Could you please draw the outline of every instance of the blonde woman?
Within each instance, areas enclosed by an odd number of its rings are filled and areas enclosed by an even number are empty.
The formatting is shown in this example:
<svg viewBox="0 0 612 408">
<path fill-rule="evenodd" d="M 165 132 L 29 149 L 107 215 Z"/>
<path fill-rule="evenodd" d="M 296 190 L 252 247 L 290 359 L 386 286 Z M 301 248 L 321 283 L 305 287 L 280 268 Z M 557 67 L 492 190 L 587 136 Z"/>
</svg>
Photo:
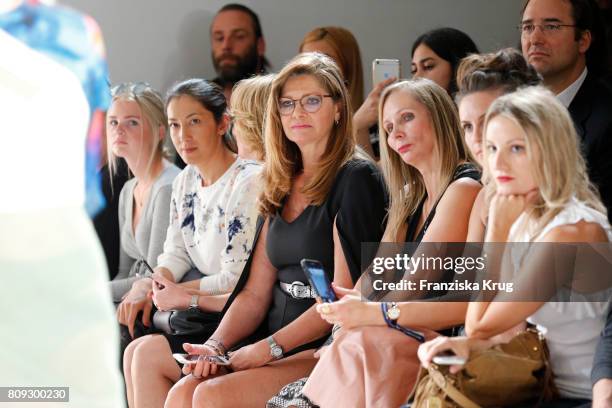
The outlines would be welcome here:
<svg viewBox="0 0 612 408">
<path fill-rule="evenodd" d="M 264 161 L 265 156 L 263 131 L 267 104 L 274 75 L 270 74 L 267 75 L 261 75 L 239 81 L 233 88 L 231 102 L 231 113 L 234 121 L 232 133 L 236 140 L 238 151 L 238 155 L 243 158 L 259 161 Z"/>
<path fill-rule="evenodd" d="M 456 107 L 447 92 L 432 81 L 423 80 L 403 81 L 388 87 L 381 96 L 379 120 L 381 139 L 381 164 L 391 199 L 386 230 L 382 241 L 393 243 L 458 242 L 465 241 L 472 204 L 480 189 L 480 175 L 462 138 Z M 435 330 L 447 329 L 463 323 L 467 303 L 415 302 L 401 302 L 393 305 L 377 302 L 361 302 L 361 294 L 371 292 L 372 284 L 368 275 L 364 275 L 358 284 L 361 291 L 335 287 L 341 300 L 330 304 L 318 305 L 317 310 L 325 321 L 342 327 L 341 333 L 325 351 L 302 391 L 315 405 L 330 406 L 342 395 L 342 406 L 398 406 L 407 398 L 419 367 L 416 355 L 417 341 L 401 330 L 418 327 L 427 337 L 436 336 Z M 397 314 L 394 318 L 401 328 L 388 327 L 388 312 L 392 307 Z M 372 371 L 374 366 L 377 372 L 393 372 L 394 376 L 382 378 Z"/>
<path fill-rule="evenodd" d="M 144 83 L 125 83 L 112 88 L 112 103 L 106 115 L 107 151 L 111 176 L 116 170 L 116 158 L 124 158 L 134 178 L 125 183 L 119 198 L 120 259 L 118 273 L 110 284 L 114 301 L 118 303 L 125 299 L 118 308 L 119 321 L 128 326 L 133 334 L 134 321 L 126 313 L 126 305 L 132 301 L 133 292 L 128 293 L 133 285 L 143 284 L 137 274 L 145 272 L 145 267 L 140 260 L 145 260 L 152 267 L 157 266 L 157 258 L 162 252 L 169 221 L 170 201 L 172 190 L 172 182 L 180 170 L 163 157 L 163 143 L 166 135 L 167 123 L 163 101 L 159 93 Z M 142 318 L 145 326 L 150 326 L 149 314 L 145 313 Z"/>
<path fill-rule="evenodd" d="M 488 194 L 492 197 L 486 235 L 486 242 L 601 243 L 608 243 L 612 238 L 612 230 L 606 218 L 606 210 L 588 178 L 584 161 L 580 153 L 577 135 L 568 112 L 550 92 L 541 87 L 531 87 L 501 97 L 493 103 L 488 112 L 485 123 L 485 169 L 491 181 L 487 186 Z M 608 293 L 603 301 L 556 302 L 533 298 L 531 302 L 474 302 L 469 305 L 466 318 L 466 331 L 470 338 L 453 339 L 441 338 L 422 345 L 419 353 L 424 365 L 428 365 L 434 355 L 448 349 L 467 358 L 470 349 L 486 348 L 496 341 L 491 338 L 527 321 L 538 326 L 548 342 L 555 383 L 561 397 L 572 401 L 564 401 L 570 405 L 591 400 L 590 374 L 596 345 L 605 320 L 610 298 Z M 523 254 L 519 252 L 519 258 L 514 259 L 514 279 L 519 283 L 536 275 L 540 285 L 549 280 L 535 255 Z M 607 271 L 588 271 L 602 279 Z M 581 296 L 573 291 L 571 296 Z"/>
<path fill-rule="evenodd" d="M 183 367 L 186 376 L 170 391 L 165 407 L 187 406 L 261 406 L 285 384 L 307 375 L 315 364 L 314 351 L 329 334 L 331 327 L 319 318 L 314 307 L 313 293 L 300 266 L 302 258 L 319 259 L 330 279 L 343 286 L 352 286 L 361 273 L 361 242 L 376 241 L 382 237 L 385 202 L 384 187 L 374 164 L 367 160 L 357 158 L 351 131 L 352 121 L 348 93 L 337 65 L 326 55 L 306 52 L 294 58 L 281 70 L 273 82 L 266 115 L 266 161 L 264 173 L 264 190 L 260 200 L 263 217 L 252 256 L 230 301 L 218 329 L 203 345 L 186 344 L 187 353 L 208 356 L 220 355 L 231 349 L 229 370 L 201 359 L 196 365 Z"/>
</svg>

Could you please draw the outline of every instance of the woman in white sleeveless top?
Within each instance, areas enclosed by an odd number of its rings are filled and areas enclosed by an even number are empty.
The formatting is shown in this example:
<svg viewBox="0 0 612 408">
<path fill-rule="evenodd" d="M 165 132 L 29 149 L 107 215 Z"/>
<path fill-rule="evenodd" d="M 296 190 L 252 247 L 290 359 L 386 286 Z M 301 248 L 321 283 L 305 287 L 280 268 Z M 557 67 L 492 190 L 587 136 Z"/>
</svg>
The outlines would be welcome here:
<svg viewBox="0 0 612 408">
<path fill-rule="evenodd" d="M 530 87 L 499 98 L 492 105 L 487 114 L 485 126 L 486 153 L 484 162 L 490 208 L 485 242 L 574 243 L 589 243 L 597 249 L 610 250 L 606 243 L 612 241 L 612 230 L 607 220 L 605 208 L 596 192 L 589 182 L 584 161 L 580 154 L 578 140 L 569 114 L 550 92 L 540 87 Z M 550 350 L 551 363 L 560 397 L 571 406 L 591 399 L 590 375 L 596 343 L 604 323 L 610 298 L 609 283 L 602 279 L 600 287 L 569 290 L 562 287 L 552 299 L 522 297 L 523 302 L 471 302 L 468 308 L 465 327 L 469 338 L 440 338 L 422 345 L 419 351 L 420 359 L 426 367 L 434 356 L 445 350 L 452 349 L 455 353 L 466 357 L 470 350 L 485 348 L 501 341 L 507 341 L 527 321 L 536 325 L 545 336 Z M 516 287 L 533 277 L 540 290 L 555 277 L 552 268 L 541 268 L 533 252 L 528 252 L 525 245 L 506 246 Z M 578 271 L 603 278 L 610 274 L 610 268 Z M 564 293 L 571 296 L 572 302 L 555 301 Z M 529 250 L 541 251 L 546 244 L 535 244 Z M 559 250 L 560 245 L 549 245 L 549 249 Z M 454 372 L 461 367 L 453 367 Z"/>
</svg>

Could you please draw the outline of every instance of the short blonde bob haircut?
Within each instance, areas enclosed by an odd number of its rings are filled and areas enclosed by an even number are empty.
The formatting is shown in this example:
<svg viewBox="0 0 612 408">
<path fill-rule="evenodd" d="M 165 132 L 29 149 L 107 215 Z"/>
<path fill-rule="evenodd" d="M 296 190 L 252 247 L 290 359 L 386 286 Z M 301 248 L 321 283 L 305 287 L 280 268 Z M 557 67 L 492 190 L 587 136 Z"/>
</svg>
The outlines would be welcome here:
<svg viewBox="0 0 612 408">
<path fill-rule="evenodd" d="M 241 141 L 252 151 L 258 156 L 258 160 L 263 161 L 265 156 L 264 141 L 263 135 L 265 114 L 274 74 L 256 76 L 239 81 L 233 88 L 231 100 L 231 114 L 234 121 L 234 126 L 239 128 Z"/>
<path fill-rule="evenodd" d="M 382 171 L 389 190 L 390 204 L 385 239 L 393 241 L 403 241 L 404 237 L 398 237 L 399 230 L 416 211 L 419 205 L 426 195 L 426 188 L 420 172 L 414 167 L 404 162 L 400 155 L 388 146 L 388 134 L 383 125 L 383 110 L 388 97 L 397 92 L 406 93 L 427 109 L 436 140 L 435 146 L 440 159 L 439 176 L 440 183 L 444 188 L 450 184 L 454 173 L 458 165 L 465 162 L 475 162 L 465 144 L 462 134 L 457 109 L 447 91 L 432 81 L 422 78 L 398 82 L 388 87 L 383 91 L 379 104 L 378 115 Z M 432 197 L 435 201 L 440 197 Z"/>
<path fill-rule="evenodd" d="M 337 63 L 344 77 L 351 99 L 353 111 L 357 110 L 362 104 L 364 100 L 364 84 L 362 63 L 360 50 L 357 41 L 352 33 L 348 30 L 344 28 L 335 26 L 327 26 L 313 29 L 304 36 L 300 45 L 299 51 L 303 52 L 304 45 L 311 42 L 322 41 L 326 42 L 334 51 L 338 57 Z"/>
<path fill-rule="evenodd" d="M 163 99 L 159 93 L 148 84 L 144 82 L 127 82 L 116 86 L 111 89 L 112 104 L 118 100 L 136 102 L 140 109 L 143 120 L 147 122 L 150 127 L 152 136 L 157 143 L 152 143 L 152 150 L 148 152 L 142 152 L 150 167 L 156 158 L 161 158 L 165 156 L 164 147 L 164 139 L 167 134 L 167 117 L 165 111 Z M 107 154 L 109 171 L 112 177 L 116 172 L 117 164 L 117 157 L 113 154 L 111 144 L 107 143 Z"/>
<path fill-rule="evenodd" d="M 267 216 L 273 215 L 280 209 L 283 199 L 289 194 L 294 176 L 303 169 L 301 152 L 296 144 L 288 139 L 283 128 L 277 102 L 281 96 L 286 82 L 291 78 L 299 76 L 311 76 L 317 79 L 321 85 L 339 106 L 340 116 L 337 124 L 333 125 L 324 153 L 313 176 L 304 186 L 302 191 L 312 205 L 320 205 L 324 202 L 341 167 L 351 159 L 355 152 L 355 143 L 352 133 L 352 117 L 350 100 L 339 69 L 335 62 L 328 56 L 318 53 L 304 53 L 296 56 L 279 72 L 273 81 L 267 108 L 265 123 L 265 144 L 266 158 L 264 168 L 264 187 L 260 201 L 260 212 Z"/>
<path fill-rule="evenodd" d="M 567 110 L 550 91 L 541 86 L 522 88 L 515 92 L 503 96 L 494 101 L 487 113 L 484 126 L 485 144 L 488 125 L 492 119 L 501 116 L 514 121 L 524 132 L 527 153 L 533 168 L 535 181 L 539 188 L 540 197 L 530 216 L 530 224 L 528 232 L 531 240 L 536 238 L 547 224 L 560 212 L 573 196 L 592 208 L 606 215 L 607 211 L 588 176 L 584 159 L 581 154 L 579 140 L 570 116 Z M 490 198 L 496 193 L 496 186 L 493 181 L 486 184 L 486 196 Z M 488 149 L 484 150 L 484 174 L 490 174 L 488 163 Z"/>
</svg>

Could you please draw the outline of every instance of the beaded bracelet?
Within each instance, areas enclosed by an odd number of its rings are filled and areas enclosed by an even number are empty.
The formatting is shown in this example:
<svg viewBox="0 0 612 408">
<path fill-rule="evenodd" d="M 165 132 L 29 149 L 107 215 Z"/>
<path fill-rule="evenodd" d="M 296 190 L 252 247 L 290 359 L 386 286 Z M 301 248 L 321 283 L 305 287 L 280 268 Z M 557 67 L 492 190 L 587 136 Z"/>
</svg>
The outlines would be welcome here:
<svg viewBox="0 0 612 408">
<path fill-rule="evenodd" d="M 212 348 L 220 355 L 225 355 L 226 353 L 226 348 L 222 342 L 213 338 L 209 338 L 204 344 L 211 347 Z"/>
</svg>

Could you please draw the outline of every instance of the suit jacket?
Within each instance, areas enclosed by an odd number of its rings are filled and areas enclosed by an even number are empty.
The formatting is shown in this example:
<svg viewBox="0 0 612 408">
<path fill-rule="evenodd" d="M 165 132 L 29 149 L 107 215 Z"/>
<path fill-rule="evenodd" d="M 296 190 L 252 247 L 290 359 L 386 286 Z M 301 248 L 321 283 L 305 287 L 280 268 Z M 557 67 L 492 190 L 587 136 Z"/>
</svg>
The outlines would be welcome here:
<svg viewBox="0 0 612 408">
<path fill-rule="evenodd" d="M 608 211 L 608 218 L 612 223 L 612 91 L 606 83 L 602 82 L 588 74 L 585 80 L 569 107 L 569 111 L 582 144 L 582 150 L 587 166 L 590 179 L 599 190 L 602 200 Z"/>
</svg>

